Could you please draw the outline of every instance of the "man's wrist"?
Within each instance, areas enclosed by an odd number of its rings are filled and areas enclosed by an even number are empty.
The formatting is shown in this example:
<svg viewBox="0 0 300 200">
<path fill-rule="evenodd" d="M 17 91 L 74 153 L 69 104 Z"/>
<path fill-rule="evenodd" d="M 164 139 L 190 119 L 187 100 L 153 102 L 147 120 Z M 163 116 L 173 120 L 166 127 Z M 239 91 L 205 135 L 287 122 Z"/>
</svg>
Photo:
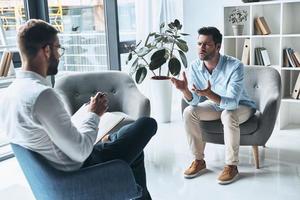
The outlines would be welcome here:
<svg viewBox="0 0 300 200">
<path fill-rule="evenodd" d="M 187 89 L 183 91 L 183 94 L 186 100 L 191 101 L 193 98 L 193 96 L 191 92 L 189 92 L 191 91 Z"/>
</svg>

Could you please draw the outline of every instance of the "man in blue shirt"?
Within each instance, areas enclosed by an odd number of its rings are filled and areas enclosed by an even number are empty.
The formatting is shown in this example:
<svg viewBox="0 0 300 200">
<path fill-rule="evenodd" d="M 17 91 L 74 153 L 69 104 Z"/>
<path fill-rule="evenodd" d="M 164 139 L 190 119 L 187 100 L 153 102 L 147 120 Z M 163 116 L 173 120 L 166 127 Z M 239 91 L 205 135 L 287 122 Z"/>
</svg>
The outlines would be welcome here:
<svg viewBox="0 0 300 200">
<path fill-rule="evenodd" d="M 219 184 L 227 184 L 232 182 L 238 178 L 238 169 L 237 169 L 240 138 L 240 133 L 239 124 L 245 122 L 254 114 L 256 106 L 254 102 L 248 96 L 244 87 L 244 66 L 240 61 L 232 57 L 220 54 L 219 52 L 221 47 L 222 35 L 216 27 L 203 27 L 198 30 L 198 54 L 199 58 L 192 63 L 187 71 L 187 76 L 183 71 L 183 81 L 172 77 L 171 81 L 183 94 L 184 98 L 189 105 L 184 111 L 183 117 L 189 145 L 195 158 L 191 165 L 184 173 L 185 178 L 193 178 L 197 176 L 206 169 L 206 164 L 204 160 L 204 153 L 205 143 L 202 139 L 200 120 L 207 121 L 221 119 L 224 129 L 225 155 L 225 166 L 218 178 Z"/>
</svg>

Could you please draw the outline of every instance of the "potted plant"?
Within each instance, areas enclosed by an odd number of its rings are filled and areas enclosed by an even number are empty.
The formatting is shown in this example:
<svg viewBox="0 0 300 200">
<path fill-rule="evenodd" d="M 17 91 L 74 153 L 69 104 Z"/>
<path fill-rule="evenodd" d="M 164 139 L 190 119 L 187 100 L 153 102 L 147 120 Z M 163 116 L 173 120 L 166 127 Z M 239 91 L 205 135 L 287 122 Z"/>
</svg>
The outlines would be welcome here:
<svg viewBox="0 0 300 200">
<path fill-rule="evenodd" d="M 181 38 L 189 34 L 180 32 L 182 25 L 178 19 L 168 24 L 162 23 L 159 32 L 150 32 L 142 46 L 142 41 L 139 41 L 136 45 L 126 46 L 129 50 L 128 58 L 126 64 L 130 63 L 131 66 L 130 71 L 130 75 L 134 76 L 134 80 L 139 84 L 143 82 L 149 71 L 152 75 L 150 79 L 151 95 L 151 105 L 154 116 L 161 122 L 166 122 L 170 121 L 172 90 L 172 86 L 170 80 L 170 76 L 176 76 L 180 73 L 182 66 L 187 67 L 187 60 L 185 54 L 188 50 L 187 42 Z"/>
<path fill-rule="evenodd" d="M 248 14 L 246 10 L 241 10 L 237 8 L 235 10 L 234 8 L 229 16 L 229 21 L 232 25 L 234 35 L 242 35 L 243 33 L 244 24 L 247 20 L 247 18 Z"/>
</svg>

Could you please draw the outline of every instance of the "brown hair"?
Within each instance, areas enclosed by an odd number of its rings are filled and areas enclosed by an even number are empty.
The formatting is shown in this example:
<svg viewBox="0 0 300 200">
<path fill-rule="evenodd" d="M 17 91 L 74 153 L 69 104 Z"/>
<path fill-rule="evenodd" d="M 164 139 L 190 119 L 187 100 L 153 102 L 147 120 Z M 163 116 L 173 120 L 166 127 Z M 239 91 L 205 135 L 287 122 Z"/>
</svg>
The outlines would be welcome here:
<svg viewBox="0 0 300 200">
<path fill-rule="evenodd" d="M 17 40 L 20 51 L 22 56 L 24 56 L 28 58 L 32 58 L 36 55 L 40 48 L 44 47 L 45 45 L 53 43 L 58 32 L 58 30 L 48 23 L 42 20 L 35 19 L 31 19 L 24 24 L 20 27 L 17 36 Z"/>
</svg>

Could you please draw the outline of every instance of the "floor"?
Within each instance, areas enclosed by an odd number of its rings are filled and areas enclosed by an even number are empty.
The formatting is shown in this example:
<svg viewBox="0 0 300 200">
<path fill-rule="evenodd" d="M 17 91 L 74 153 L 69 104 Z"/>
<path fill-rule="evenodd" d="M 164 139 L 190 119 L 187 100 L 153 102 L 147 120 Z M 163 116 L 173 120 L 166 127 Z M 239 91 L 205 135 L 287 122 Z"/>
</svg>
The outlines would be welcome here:
<svg viewBox="0 0 300 200">
<path fill-rule="evenodd" d="M 251 147 L 241 147 L 240 152 L 240 163 L 239 167 L 240 175 L 240 179 L 236 182 L 232 184 L 224 186 L 220 185 L 216 182 L 216 178 L 223 167 L 224 153 L 224 145 L 207 144 L 206 151 L 206 159 L 208 170 L 206 173 L 194 179 L 188 180 L 182 177 L 183 172 L 193 159 L 188 148 L 185 135 L 179 112 L 175 110 L 172 115 L 172 123 L 160 123 L 158 131 L 156 135 L 145 149 L 146 161 L 146 166 L 149 190 L 154 200 L 183 200 L 214 199 L 231 200 L 239 199 L 248 200 L 266 200 L 270 199 L 275 200 L 300 200 L 300 131 L 275 131 L 272 135 L 265 148 L 260 147 L 259 151 L 260 155 L 261 169 L 255 169 L 252 158 L 252 151 Z M 32 194 L 18 165 L 14 157 L 0 163 L 0 200 L 34 200 Z"/>
</svg>

